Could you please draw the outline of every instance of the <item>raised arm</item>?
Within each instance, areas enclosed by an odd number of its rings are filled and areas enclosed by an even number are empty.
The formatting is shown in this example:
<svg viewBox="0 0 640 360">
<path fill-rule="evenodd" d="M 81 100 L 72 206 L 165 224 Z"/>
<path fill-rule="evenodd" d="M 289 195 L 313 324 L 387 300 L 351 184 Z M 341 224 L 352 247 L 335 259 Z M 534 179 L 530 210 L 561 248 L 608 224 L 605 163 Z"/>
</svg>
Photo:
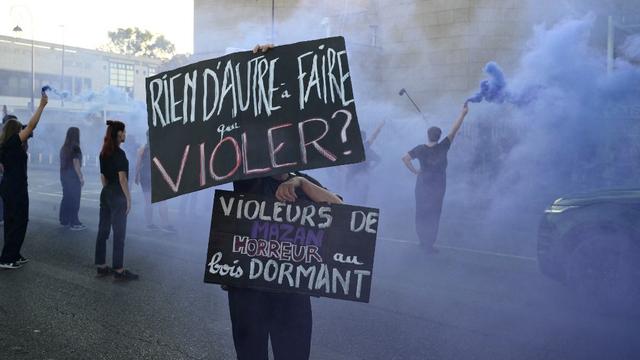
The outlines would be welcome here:
<svg viewBox="0 0 640 360">
<path fill-rule="evenodd" d="M 40 120 L 41 115 L 44 109 L 48 102 L 48 97 L 45 91 L 41 91 L 41 97 L 39 105 L 32 117 L 25 128 L 20 131 L 19 136 L 21 141 L 24 142 L 30 137 L 37 125 Z"/>
<path fill-rule="evenodd" d="M 452 142 L 459 130 L 468 112 L 468 102 L 465 102 L 460 115 L 456 120 L 453 125 L 451 130 L 448 135 L 449 141 Z"/>
<path fill-rule="evenodd" d="M 405 165 L 413 174 L 418 175 L 419 173 L 419 172 L 413 165 L 411 156 L 409 154 L 405 154 L 402 158 L 403 161 Z"/>
<path fill-rule="evenodd" d="M 293 202 L 297 200 L 297 195 L 294 193 L 296 188 L 300 187 L 311 200 L 315 202 L 337 204 L 341 204 L 342 200 L 337 195 L 315 184 L 302 176 L 296 176 L 279 185 L 275 195 L 278 200 L 283 201 L 288 201 Z"/>
<path fill-rule="evenodd" d="M 380 133 L 382 128 L 385 124 L 385 121 L 383 120 L 374 131 L 370 138 L 368 140 L 367 138 L 367 142 L 370 144 L 368 145 L 372 145 L 377 138 Z"/>
</svg>

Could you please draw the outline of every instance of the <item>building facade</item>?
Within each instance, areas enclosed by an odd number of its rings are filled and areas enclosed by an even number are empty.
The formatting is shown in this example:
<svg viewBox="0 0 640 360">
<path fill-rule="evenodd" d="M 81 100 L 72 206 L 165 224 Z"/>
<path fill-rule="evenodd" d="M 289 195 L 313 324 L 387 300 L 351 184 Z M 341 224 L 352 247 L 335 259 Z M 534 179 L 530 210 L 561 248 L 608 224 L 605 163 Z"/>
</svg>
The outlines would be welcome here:
<svg viewBox="0 0 640 360">
<path fill-rule="evenodd" d="M 49 109 L 54 111 L 81 112 L 95 107 L 94 98 L 106 94 L 105 89 L 110 88 L 115 91 L 122 90 L 121 100 L 129 100 L 145 101 L 145 78 L 155 73 L 162 62 L 155 59 L 128 56 L 81 48 L 66 46 L 14 37 L 0 36 L 0 52 L 4 55 L 0 56 L 0 105 L 6 105 L 9 110 L 18 113 L 29 110 L 32 90 L 32 54 L 33 56 L 34 95 L 37 106 L 41 86 L 50 85 L 55 91 L 50 97 Z M 103 101 L 109 111 L 111 106 L 116 108 L 121 101 Z"/>
</svg>

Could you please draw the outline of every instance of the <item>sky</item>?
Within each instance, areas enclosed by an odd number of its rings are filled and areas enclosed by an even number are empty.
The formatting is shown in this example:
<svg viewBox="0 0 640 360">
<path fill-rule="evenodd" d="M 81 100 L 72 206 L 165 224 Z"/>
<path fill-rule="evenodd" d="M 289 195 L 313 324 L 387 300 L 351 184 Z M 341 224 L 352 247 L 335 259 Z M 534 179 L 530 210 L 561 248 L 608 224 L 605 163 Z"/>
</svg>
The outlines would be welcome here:
<svg viewBox="0 0 640 360">
<path fill-rule="evenodd" d="M 106 1 L 86 0 L 64 0 L 56 1 L 34 0 L 0 0 L 0 35 L 15 36 L 12 30 L 18 23 L 23 30 L 21 37 L 30 39 L 32 32 L 35 40 L 57 43 L 73 46 L 94 49 L 108 42 L 108 32 L 118 28 L 137 27 L 162 35 L 175 44 L 177 53 L 193 53 L 193 0 L 168 1 L 146 0 L 110 0 Z"/>
</svg>

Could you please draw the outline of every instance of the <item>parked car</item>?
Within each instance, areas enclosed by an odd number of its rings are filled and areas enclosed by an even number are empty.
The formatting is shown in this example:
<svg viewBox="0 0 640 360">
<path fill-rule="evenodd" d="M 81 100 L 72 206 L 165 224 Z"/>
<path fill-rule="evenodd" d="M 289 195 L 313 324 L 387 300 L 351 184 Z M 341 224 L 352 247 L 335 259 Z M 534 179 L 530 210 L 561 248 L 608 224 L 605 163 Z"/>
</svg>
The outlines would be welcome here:
<svg viewBox="0 0 640 360">
<path fill-rule="evenodd" d="M 582 296 L 608 307 L 616 307 L 637 306 L 640 302 L 640 189 L 628 189 L 626 190 L 610 190 L 565 196 L 556 200 L 547 208 L 539 226 L 537 251 L 539 267 L 545 275 L 563 282 L 575 290 Z"/>
</svg>

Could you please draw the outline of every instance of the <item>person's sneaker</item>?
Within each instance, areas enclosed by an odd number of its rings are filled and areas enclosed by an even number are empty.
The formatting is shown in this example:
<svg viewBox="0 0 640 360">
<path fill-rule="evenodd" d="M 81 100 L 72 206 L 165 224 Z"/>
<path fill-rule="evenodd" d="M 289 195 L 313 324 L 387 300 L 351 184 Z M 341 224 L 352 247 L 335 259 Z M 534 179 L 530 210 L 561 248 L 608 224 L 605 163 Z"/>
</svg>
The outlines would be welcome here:
<svg viewBox="0 0 640 360">
<path fill-rule="evenodd" d="M 15 262 L 19 264 L 19 265 L 23 265 L 29 262 L 31 260 L 22 256 L 20 256 L 18 260 Z"/>
<path fill-rule="evenodd" d="M 102 277 L 110 275 L 112 273 L 112 269 L 108 266 L 104 266 L 106 267 L 97 267 L 97 272 L 96 276 L 98 277 Z"/>
<path fill-rule="evenodd" d="M 24 265 L 17 263 L 19 262 L 9 262 L 11 263 L 4 262 L 0 262 L 0 268 L 3 269 L 17 269 L 23 266 Z"/>
<path fill-rule="evenodd" d="M 177 231 L 173 226 L 169 225 L 161 228 L 161 230 L 162 230 L 169 233 L 176 233 Z"/>
<path fill-rule="evenodd" d="M 78 224 L 70 226 L 70 230 L 75 231 L 79 231 L 87 229 L 87 227 L 85 225 L 81 224 Z"/>
<path fill-rule="evenodd" d="M 160 228 L 157 225 L 153 224 L 149 224 L 148 226 L 147 224 L 147 229 L 150 230 L 157 230 Z"/>
<path fill-rule="evenodd" d="M 114 271 L 113 273 L 116 280 L 128 281 L 133 280 L 138 280 L 140 276 L 136 274 L 129 271 L 125 269 L 121 272 Z"/>
</svg>

